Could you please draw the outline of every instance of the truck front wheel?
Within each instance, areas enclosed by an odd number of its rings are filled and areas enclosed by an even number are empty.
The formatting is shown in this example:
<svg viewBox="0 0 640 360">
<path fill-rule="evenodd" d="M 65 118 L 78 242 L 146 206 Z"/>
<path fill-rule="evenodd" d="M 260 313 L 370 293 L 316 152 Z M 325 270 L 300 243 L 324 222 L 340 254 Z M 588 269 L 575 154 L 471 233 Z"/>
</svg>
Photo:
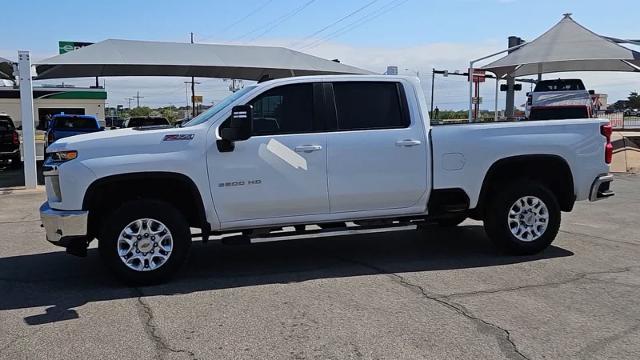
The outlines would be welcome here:
<svg viewBox="0 0 640 360">
<path fill-rule="evenodd" d="M 484 222 L 485 230 L 490 239 L 502 250 L 512 254 L 521 255 L 535 254 L 547 248 L 554 240 L 558 232 L 561 219 L 560 207 L 554 194 L 541 184 L 536 182 L 525 180 L 519 180 L 495 193 L 488 206 Z"/>
<path fill-rule="evenodd" d="M 99 237 L 99 251 L 106 265 L 124 282 L 137 285 L 142 285 L 158 283 L 166 280 L 176 272 L 187 256 L 191 241 L 189 225 L 180 212 L 168 203 L 155 200 L 138 200 L 125 203 L 111 214 L 103 224 Z"/>
</svg>

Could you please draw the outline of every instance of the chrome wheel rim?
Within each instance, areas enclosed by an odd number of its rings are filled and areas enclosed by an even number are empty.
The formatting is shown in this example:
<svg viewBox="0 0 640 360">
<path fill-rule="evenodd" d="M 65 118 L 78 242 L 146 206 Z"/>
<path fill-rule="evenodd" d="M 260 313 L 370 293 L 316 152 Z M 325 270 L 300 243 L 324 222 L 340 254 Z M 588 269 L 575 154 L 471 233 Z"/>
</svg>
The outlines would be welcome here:
<svg viewBox="0 0 640 360">
<path fill-rule="evenodd" d="M 155 219 L 147 218 L 142 218 L 129 223 L 120 233 L 117 244 L 117 249 L 118 255 L 123 263 L 129 268 L 136 271 L 152 271 L 158 269 L 166 263 L 172 253 L 173 247 L 173 239 L 170 230 L 161 222 Z"/>
<path fill-rule="evenodd" d="M 515 201 L 510 208 L 508 215 L 508 225 L 511 232 L 516 238 L 522 241 L 527 242 L 535 241 L 543 235 L 547 228 L 549 220 L 549 212 L 545 203 L 540 199 L 534 196 L 524 196 Z"/>
</svg>

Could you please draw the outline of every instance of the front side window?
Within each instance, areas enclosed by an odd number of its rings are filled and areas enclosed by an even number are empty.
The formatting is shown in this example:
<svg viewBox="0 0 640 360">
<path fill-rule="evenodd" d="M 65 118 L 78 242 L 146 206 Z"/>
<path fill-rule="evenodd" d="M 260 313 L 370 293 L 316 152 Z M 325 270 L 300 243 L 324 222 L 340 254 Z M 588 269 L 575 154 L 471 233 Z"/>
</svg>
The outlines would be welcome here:
<svg viewBox="0 0 640 360">
<path fill-rule="evenodd" d="M 286 85 L 271 89 L 249 102 L 253 107 L 253 135 L 257 136 L 264 135 L 290 134 L 297 133 L 308 133 L 314 131 L 314 121 L 313 86 L 310 82 L 306 84 L 298 84 Z"/>
<path fill-rule="evenodd" d="M 401 99 L 399 84 L 394 82 L 337 82 L 333 84 L 337 114 L 338 130 L 355 130 L 401 128 L 407 127 L 411 124 L 409 118 L 403 114 L 403 107 L 404 99 Z"/>
</svg>

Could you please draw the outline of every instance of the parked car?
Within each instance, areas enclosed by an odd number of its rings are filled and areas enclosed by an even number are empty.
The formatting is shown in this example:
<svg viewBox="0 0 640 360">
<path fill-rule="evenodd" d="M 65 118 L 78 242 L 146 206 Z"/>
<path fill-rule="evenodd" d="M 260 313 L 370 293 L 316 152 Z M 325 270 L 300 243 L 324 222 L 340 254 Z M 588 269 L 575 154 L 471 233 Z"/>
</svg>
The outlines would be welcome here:
<svg viewBox="0 0 640 360">
<path fill-rule="evenodd" d="M 166 118 L 162 117 L 132 117 L 125 122 L 125 127 L 129 128 L 140 127 L 156 127 L 171 126 L 170 122 Z"/>
<path fill-rule="evenodd" d="M 12 166 L 19 166 L 21 162 L 20 147 L 20 137 L 18 133 L 11 117 L 5 114 L 0 114 L 0 161 L 10 161 Z"/>
<path fill-rule="evenodd" d="M 81 134 L 91 133 L 105 130 L 100 126 L 96 117 L 89 115 L 78 115 L 56 114 L 49 121 L 45 139 L 45 148 L 46 148 L 56 141 L 60 139 Z"/>
<path fill-rule="evenodd" d="M 525 116 L 529 118 L 532 107 L 569 106 L 586 106 L 593 107 L 592 99 L 589 91 L 587 91 L 581 79 L 555 79 L 553 80 L 543 80 L 538 82 L 535 87 L 533 92 L 527 93 L 527 100 L 525 110 Z"/>
<path fill-rule="evenodd" d="M 135 128 L 67 138 L 48 147 L 50 158 L 43 166 L 48 199 L 39 210 L 48 240 L 73 254 L 84 255 L 89 243 L 96 238 L 102 258 L 115 274 L 130 283 L 151 283 L 168 279 L 185 260 L 194 236 L 206 242 L 212 234 L 221 237 L 223 243 L 247 243 L 389 231 L 413 230 L 429 223 L 455 227 L 468 217 L 483 221 L 488 236 L 500 249 L 515 254 L 534 254 L 550 246 L 559 229 L 562 211 L 571 211 L 575 201 L 603 199 L 610 196 L 611 128 L 606 120 L 597 119 L 431 126 L 425 97 L 418 79 L 396 76 L 358 75 L 294 77 L 269 81 L 246 87 L 179 128 Z M 199 228 L 201 233 L 193 236 L 189 228 Z"/>
</svg>

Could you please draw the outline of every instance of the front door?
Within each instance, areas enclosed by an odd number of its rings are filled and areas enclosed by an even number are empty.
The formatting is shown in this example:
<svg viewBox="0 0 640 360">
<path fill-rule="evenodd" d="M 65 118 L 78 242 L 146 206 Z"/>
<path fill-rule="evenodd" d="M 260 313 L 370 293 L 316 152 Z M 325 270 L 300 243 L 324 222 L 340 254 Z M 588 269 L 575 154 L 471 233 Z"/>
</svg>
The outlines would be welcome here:
<svg viewBox="0 0 640 360">
<path fill-rule="evenodd" d="M 228 152 L 220 152 L 215 145 L 210 147 L 208 157 L 208 167 L 215 207 L 223 227 L 233 227 L 233 222 L 250 220 L 271 219 L 277 224 L 277 218 L 328 213 L 329 209 L 327 184 L 326 141 L 326 133 L 318 133 L 320 120 L 314 110 L 314 85 L 309 83 L 285 85 L 269 89 L 247 103 L 253 106 L 253 136 L 247 140 L 235 142 L 235 150 Z"/>
</svg>

